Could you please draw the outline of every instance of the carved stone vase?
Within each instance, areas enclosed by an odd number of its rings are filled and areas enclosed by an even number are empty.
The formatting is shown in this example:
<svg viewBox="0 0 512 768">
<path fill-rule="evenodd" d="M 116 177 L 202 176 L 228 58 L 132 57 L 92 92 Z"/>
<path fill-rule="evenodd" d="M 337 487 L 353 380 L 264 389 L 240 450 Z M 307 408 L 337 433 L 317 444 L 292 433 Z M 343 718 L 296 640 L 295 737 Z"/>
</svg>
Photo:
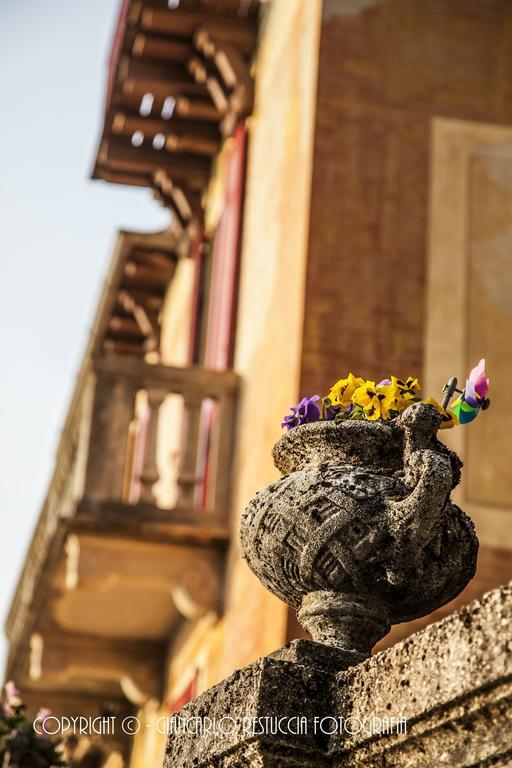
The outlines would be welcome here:
<svg viewBox="0 0 512 768">
<path fill-rule="evenodd" d="M 271 592 L 297 610 L 298 620 L 315 641 L 346 651 L 355 664 L 370 655 L 373 645 L 389 631 L 390 625 L 426 615 L 455 597 L 475 574 L 478 543 L 471 520 L 450 500 L 450 493 L 460 480 L 461 461 L 436 438 L 441 416 L 433 406 L 415 403 L 393 421 L 337 420 L 302 425 L 283 435 L 273 449 L 274 463 L 284 476 L 255 495 L 240 521 L 242 552 L 250 568 Z"/>
</svg>

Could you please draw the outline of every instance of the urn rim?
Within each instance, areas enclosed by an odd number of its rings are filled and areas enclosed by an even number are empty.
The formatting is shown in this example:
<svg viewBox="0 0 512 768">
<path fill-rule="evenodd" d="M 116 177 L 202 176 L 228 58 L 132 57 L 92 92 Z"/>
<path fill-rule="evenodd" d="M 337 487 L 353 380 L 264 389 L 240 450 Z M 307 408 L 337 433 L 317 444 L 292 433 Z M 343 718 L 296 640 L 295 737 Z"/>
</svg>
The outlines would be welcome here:
<svg viewBox="0 0 512 768">
<path fill-rule="evenodd" d="M 272 453 L 276 468 L 284 475 L 289 474 L 311 464 L 317 464 L 332 461 L 339 463 L 339 452 L 344 452 L 349 456 L 358 457 L 364 450 L 368 464 L 381 461 L 387 453 L 385 465 L 401 465 L 401 452 L 402 432 L 397 419 L 395 423 L 362 419 L 333 419 L 303 424 L 293 428 L 281 435 L 275 444 Z M 385 449 L 392 446 L 391 451 Z"/>
</svg>

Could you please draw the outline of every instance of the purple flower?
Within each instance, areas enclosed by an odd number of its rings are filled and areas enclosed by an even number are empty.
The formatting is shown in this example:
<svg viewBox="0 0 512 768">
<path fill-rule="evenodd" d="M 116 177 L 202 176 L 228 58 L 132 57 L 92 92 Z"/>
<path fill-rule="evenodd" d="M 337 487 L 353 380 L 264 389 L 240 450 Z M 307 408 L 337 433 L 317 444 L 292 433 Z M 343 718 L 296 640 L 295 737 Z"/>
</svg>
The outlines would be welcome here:
<svg viewBox="0 0 512 768">
<path fill-rule="evenodd" d="M 342 409 L 342 405 L 333 405 L 329 402 L 324 404 L 324 420 L 334 420 L 336 416 L 340 413 Z"/>
<path fill-rule="evenodd" d="M 311 397 L 305 397 L 298 405 L 291 408 L 292 414 L 284 417 L 284 421 L 280 426 L 289 430 L 295 427 L 306 423 L 310 423 L 318 421 L 320 417 L 320 409 L 315 403 L 320 400 L 320 395 L 315 395 Z"/>
</svg>

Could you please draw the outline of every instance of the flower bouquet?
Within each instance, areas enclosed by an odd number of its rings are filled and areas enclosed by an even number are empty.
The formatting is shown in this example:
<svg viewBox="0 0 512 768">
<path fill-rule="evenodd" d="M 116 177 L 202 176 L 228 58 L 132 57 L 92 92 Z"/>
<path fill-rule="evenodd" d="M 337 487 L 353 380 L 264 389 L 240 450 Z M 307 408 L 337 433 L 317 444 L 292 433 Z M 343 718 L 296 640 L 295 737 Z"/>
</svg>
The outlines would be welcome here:
<svg viewBox="0 0 512 768">
<path fill-rule="evenodd" d="M 394 419 L 407 408 L 417 402 L 422 402 L 434 406 L 440 413 L 442 417 L 440 428 L 450 428 L 458 424 L 466 424 L 473 420 L 481 409 L 486 409 L 490 403 L 488 397 L 489 381 L 485 373 L 485 361 L 483 358 L 469 374 L 464 390 L 457 389 L 457 378 L 450 379 L 443 389 L 444 397 L 442 404 L 433 398 L 422 400 L 419 394 L 421 387 L 417 378 L 398 379 L 395 375 L 377 382 L 366 380 L 349 372 L 347 377 L 339 380 L 332 386 L 328 395 L 324 397 L 317 395 L 303 398 L 299 404 L 290 408 L 292 414 L 285 416 L 281 426 L 289 430 L 302 424 L 339 419 L 365 419 L 371 421 Z M 459 394 L 458 398 L 448 405 L 455 392 Z"/>
</svg>

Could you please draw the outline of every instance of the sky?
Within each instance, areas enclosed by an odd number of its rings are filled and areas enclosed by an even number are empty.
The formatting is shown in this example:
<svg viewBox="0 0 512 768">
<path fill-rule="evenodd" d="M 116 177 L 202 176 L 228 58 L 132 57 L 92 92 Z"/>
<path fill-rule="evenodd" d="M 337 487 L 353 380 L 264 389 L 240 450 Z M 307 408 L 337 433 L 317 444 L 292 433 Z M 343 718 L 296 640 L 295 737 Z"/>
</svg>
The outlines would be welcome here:
<svg viewBox="0 0 512 768">
<path fill-rule="evenodd" d="M 108 56 L 120 0 L 0 0 L 0 64 L 1 78 L 0 137 L 0 317 L 2 359 L 0 382 L 0 614 L 3 624 L 52 471 L 55 452 L 74 383 L 90 329 L 96 303 L 118 229 L 154 231 L 164 228 L 169 218 L 148 191 L 89 180 L 100 133 Z M 2 638 L 0 645 L 0 665 L 7 646 Z"/>
</svg>

